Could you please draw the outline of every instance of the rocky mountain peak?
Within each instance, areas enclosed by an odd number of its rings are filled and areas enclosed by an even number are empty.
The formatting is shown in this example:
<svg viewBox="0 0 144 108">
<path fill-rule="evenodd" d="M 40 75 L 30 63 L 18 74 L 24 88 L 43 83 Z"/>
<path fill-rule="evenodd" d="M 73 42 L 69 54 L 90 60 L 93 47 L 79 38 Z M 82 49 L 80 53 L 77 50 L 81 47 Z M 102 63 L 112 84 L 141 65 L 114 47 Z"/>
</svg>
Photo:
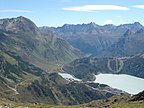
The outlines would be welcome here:
<svg viewBox="0 0 144 108">
<path fill-rule="evenodd" d="M 138 22 L 134 22 L 136 23 L 124 24 L 121 25 L 117 27 L 119 28 L 124 29 L 129 29 L 135 32 L 140 29 L 144 27 Z"/>
<path fill-rule="evenodd" d="M 135 22 L 134 25 L 136 26 L 138 26 L 142 27 L 142 26 L 139 22 Z"/>
<path fill-rule="evenodd" d="M 92 22 L 88 24 L 92 27 L 98 27 L 98 25 L 93 22 Z"/>
<path fill-rule="evenodd" d="M 13 32 L 16 33 L 21 32 L 19 31 L 27 32 L 36 31 L 34 32 L 38 31 L 38 29 L 36 25 L 30 20 L 29 19 L 22 16 L 15 18 L 0 19 L 0 29 Z"/>
</svg>

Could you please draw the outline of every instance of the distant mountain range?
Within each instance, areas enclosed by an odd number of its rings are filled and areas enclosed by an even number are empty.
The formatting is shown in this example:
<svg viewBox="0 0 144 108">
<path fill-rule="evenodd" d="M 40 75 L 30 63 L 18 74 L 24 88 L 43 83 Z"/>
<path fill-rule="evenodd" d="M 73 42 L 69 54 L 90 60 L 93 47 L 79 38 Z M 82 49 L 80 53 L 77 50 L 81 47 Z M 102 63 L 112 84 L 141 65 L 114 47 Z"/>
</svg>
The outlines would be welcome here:
<svg viewBox="0 0 144 108">
<path fill-rule="evenodd" d="M 144 45 L 143 47 L 144 39 L 144 28 L 141 28 L 141 29 L 135 32 L 134 32 L 131 30 L 130 29 L 126 31 L 124 35 L 120 37 L 118 41 L 112 45 L 107 49 L 99 53 L 99 56 L 102 57 L 107 57 L 105 56 L 110 57 L 118 56 L 120 57 L 127 56 L 131 56 L 135 55 L 144 51 Z"/>
<path fill-rule="evenodd" d="M 59 34 L 59 36 L 66 40 L 72 45 L 76 48 L 87 54 L 97 55 L 102 57 L 107 56 L 122 56 L 133 55 L 139 52 L 144 51 L 143 44 L 142 45 L 144 38 L 143 32 L 144 28 L 140 23 L 136 22 L 132 24 L 125 24 L 117 26 L 113 25 L 107 25 L 101 26 L 94 23 L 73 25 L 66 24 L 61 27 L 53 28 L 55 27 L 49 28 L 51 27 L 42 27 L 41 29 L 43 28 L 49 30 L 51 30 L 58 34 Z"/>
</svg>

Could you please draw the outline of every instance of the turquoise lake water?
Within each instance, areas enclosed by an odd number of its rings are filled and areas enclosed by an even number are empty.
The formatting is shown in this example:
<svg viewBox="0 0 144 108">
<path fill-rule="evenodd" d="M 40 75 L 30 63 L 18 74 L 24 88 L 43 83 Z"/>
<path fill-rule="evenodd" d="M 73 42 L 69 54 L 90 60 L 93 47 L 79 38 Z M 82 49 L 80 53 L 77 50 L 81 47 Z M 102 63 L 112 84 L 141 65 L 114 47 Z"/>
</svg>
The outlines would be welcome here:
<svg viewBox="0 0 144 108">
<path fill-rule="evenodd" d="M 128 75 L 123 74 L 119 75 L 111 74 L 98 74 L 100 75 L 96 75 L 96 79 L 95 82 L 98 83 L 106 84 L 113 88 L 121 89 L 122 90 L 127 92 L 131 94 L 136 94 L 144 90 L 144 79 Z"/>
</svg>

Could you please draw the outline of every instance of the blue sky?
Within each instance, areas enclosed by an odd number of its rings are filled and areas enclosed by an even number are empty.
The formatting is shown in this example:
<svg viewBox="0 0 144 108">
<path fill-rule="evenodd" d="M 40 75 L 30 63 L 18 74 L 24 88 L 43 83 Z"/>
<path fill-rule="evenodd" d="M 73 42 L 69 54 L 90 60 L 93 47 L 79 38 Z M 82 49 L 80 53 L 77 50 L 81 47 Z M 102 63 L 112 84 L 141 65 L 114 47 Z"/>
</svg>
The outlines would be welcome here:
<svg viewBox="0 0 144 108">
<path fill-rule="evenodd" d="M 0 0 L 0 19 L 5 18 L 10 18 L 20 16 L 24 16 L 30 19 L 35 22 L 37 26 L 53 26 L 58 27 L 56 26 L 61 26 L 64 24 L 78 24 L 94 22 L 97 24 L 101 25 L 108 24 L 112 24 L 110 23 L 117 25 L 127 23 L 139 22 L 144 25 L 144 0 Z"/>
</svg>

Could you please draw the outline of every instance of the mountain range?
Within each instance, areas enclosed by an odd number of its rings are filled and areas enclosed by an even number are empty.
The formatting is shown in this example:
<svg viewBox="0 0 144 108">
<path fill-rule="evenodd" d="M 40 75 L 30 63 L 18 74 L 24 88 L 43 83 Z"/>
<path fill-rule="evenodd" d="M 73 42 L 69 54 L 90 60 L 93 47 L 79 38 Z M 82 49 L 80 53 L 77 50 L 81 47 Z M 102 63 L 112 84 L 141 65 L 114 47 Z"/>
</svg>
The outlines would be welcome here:
<svg viewBox="0 0 144 108">
<path fill-rule="evenodd" d="M 77 49 L 73 47 L 65 40 L 60 38 L 55 34 L 51 31 L 47 31 L 40 29 L 30 20 L 26 18 L 21 16 L 21 17 L 9 19 L 4 19 L 0 20 L 0 75 L 1 73 L 0 80 L 0 97 L 8 99 L 14 101 L 28 103 L 37 103 L 60 104 L 69 105 L 80 104 L 92 101 L 93 100 L 106 98 L 123 93 L 123 91 L 114 89 L 106 85 L 89 83 L 81 82 L 69 81 L 61 77 L 57 72 L 55 68 L 59 68 L 51 66 L 59 64 L 59 65 L 67 63 L 77 58 L 81 57 L 82 53 Z"/>
<path fill-rule="evenodd" d="M 136 22 L 133 24 L 126 24 L 118 26 L 112 25 L 107 25 L 101 26 L 94 23 L 73 25 L 66 24 L 61 27 L 38 27 L 29 19 L 22 16 L 16 18 L 12 18 L 0 19 L 0 99 L 10 100 L 12 101 L 26 103 L 42 103 L 60 105 L 73 105 L 82 104 L 90 102 L 94 100 L 111 98 L 109 97 L 120 95 L 125 95 L 129 96 L 129 94 L 121 90 L 116 89 L 104 84 L 94 83 L 93 80 L 95 80 L 95 75 L 101 73 L 124 74 L 132 75 L 138 77 L 144 78 L 144 44 L 144 27 L 140 23 Z M 81 80 L 78 81 L 67 79 L 58 74 L 62 72 L 68 73 Z"/>
<path fill-rule="evenodd" d="M 136 22 L 132 24 L 125 24 L 117 26 L 109 24 L 110 25 L 107 25 L 101 26 L 94 23 L 73 25 L 66 24 L 61 27 L 53 28 L 55 27 L 49 28 L 51 27 L 42 27 L 45 29 L 54 31 L 57 34 L 59 34 L 59 36 L 66 40 L 73 46 L 83 52 L 87 54 L 96 55 L 103 57 L 108 56 L 108 57 L 113 56 L 122 56 L 133 55 L 139 52 L 144 50 L 143 48 L 143 44 L 141 44 L 144 37 L 143 36 L 143 26 L 138 22 Z"/>
</svg>

